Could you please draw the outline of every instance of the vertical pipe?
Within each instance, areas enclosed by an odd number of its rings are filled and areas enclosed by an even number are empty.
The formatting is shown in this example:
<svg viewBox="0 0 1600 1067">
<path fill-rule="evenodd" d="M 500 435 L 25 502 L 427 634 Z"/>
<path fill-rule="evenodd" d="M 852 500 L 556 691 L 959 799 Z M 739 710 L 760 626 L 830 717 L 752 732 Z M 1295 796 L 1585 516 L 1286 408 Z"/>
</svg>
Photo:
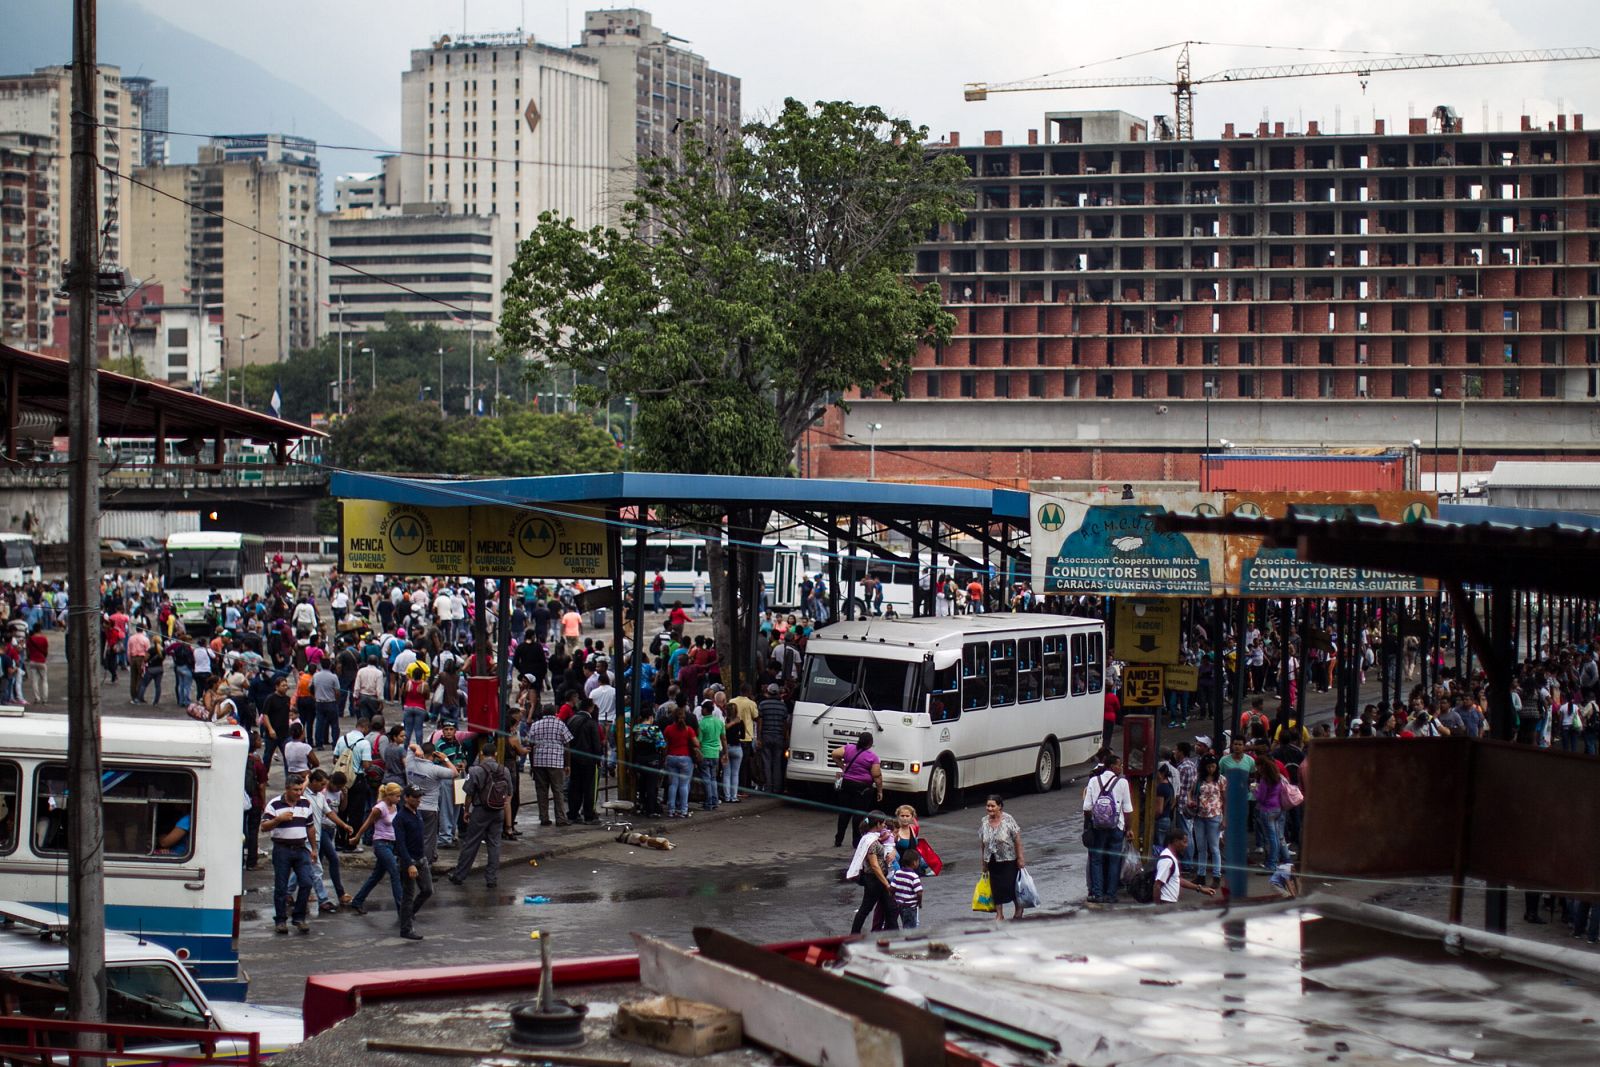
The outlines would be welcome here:
<svg viewBox="0 0 1600 1067">
<path fill-rule="evenodd" d="M 1279 671 L 1279 707 L 1277 718 L 1279 722 L 1286 720 L 1292 710 L 1290 703 L 1290 674 L 1289 663 L 1291 652 L 1291 601 L 1287 596 L 1279 600 L 1279 634 L 1278 645 L 1280 654 Z M 1303 682 L 1303 662 L 1299 672 L 1301 676 L 1298 683 Z"/>
<path fill-rule="evenodd" d="M 1231 899 L 1243 900 L 1248 894 L 1247 850 L 1251 836 L 1249 826 L 1248 773 L 1243 767 L 1235 767 L 1226 772 L 1226 847 L 1225 866 L 1228 894 Z"/>
<path fill-rule="evenodd" d="M 1310 659 L 1308 643 L 1311 623 L 1311 605 L 1302 598 L 1299 622 L 1299 676 L 1295 706 L 1291 711 L 1291 717 L 1302 723 L 1305 721 L 1305 713 L 1311 680 L 1309 668 Z"/>
<path fill-rule="evenodd" d="M 1247 604 L 1243 598 L 1235 598 L 1233 602 L 1236 656 L 1231 721 L 1238 722 L 1242 714 L 1243 696 L 1247 681 L 1246 657 L 1243 642 L 1248 628 L 1247 619 Z M 1221 730 L 1212 735 L 1220 740 Z"/>
<path fill-rule="evenodd" d="M 637 523 L 634 544 L 634 600 L 635 604 L 633 641 L 627 706 L 631 714 L 630 722 L 642 721 L 648 714 L 641 706 L 643 665 L 648 641 L 643 622 L 644 618 L 647 527 L 647 508 L 642 502 L 635 505 Z M 630 781 L 632 777 L 631 769 L 623 765 L 623 761 L 619 759 L 619 796 L 622 784 Z"/>
<path fill-rule="evenodd" d="M 71 223 L 69 414 L 70 439 L 68 576 L 74 615 L 66 637 L 68 661 L 81 667 L 68 672 L 68 778 L 73 795 L 83 801 L 68 804 L 68 893 L 72 919 L 68 931 L 68 1016 L 77 1022 L 104 1023 L 106 1015 L 105 911 L 99 672 L 97 665 L 101 639 L 100 611 L 91 609 L 102 561 L 99 546 L 99 407 L 95 334 L 97 318 L 98 235 L 96 177 L 100 111 L 96 47 L 97 13 L 95 0 L 75 0 L 72 38 Z M 79 1048 L 101 1048 L 98 1036 L 80 1035 Z"/>
<path fill-rule="evenodd" d="M 496 632 L 496 676 L 498 680 L 500 730 L 510 731 L 510 694 L 512 679 L 509 669 L 509 654 L 512 578 L 502 576 L 498 581 L 498 606 Z"/>
<path fill-rule="evenodd" d="M 837 527 L 837 516 L 831 515 L 828 518 L 828 536 L 827 540 L 829 557 L 827 565 L 828 569 L 828 611 L 830 624 L 839 620 L 839 584 L 840 576 Z"/>
<path fill-rule="evenodd" d="M 934 575 L 930 566 L 928 574 L 927 591 L 923 589 L 922 582 L 923 572 L 921 564 L 920 522 L 913 521 L 910 525 L 913 532 L 911 551 L 912 618 L 921 617 L 927 594 L 932 592 Z"/>
<path fill-rule="evenodd" d="M 622 681 L 624 628 L 623 607 L 625 599 L 621 515 L 620 507 L 610 508 L 607 516 L 610 521 L 607 532 L 609 561 L 608 570 L 613 584 L 614 594 L 612 598 L 612 630 L 608 670 L 614 690 L 618 695 L 624 691 Z M 622 799 L 626 773 L 626 701 L 618 700 L 614 706 L 613 737 L 610 742 L 616 755 L 617 781 L 616 799 Z M 636 616 L 643 604 L 635 598 L 634 611 Z"/>
<path fill-rule="evenodd" d="M 1211 651 L 1213 659 L 1211 677 L 1211 688 L 1210 699 L 1213 710 L 1213 722 L 1224 717 L 1224 691 L 1223 687 L 1225 679 L 1224 640 L 1224 622 L 1223 605 L 1220 598 L 1210 598 L 1210 611 L 1209 626 Z"/>
<path fill-rule="evenodd" d="M 858 516 L 852 514 L 850 519 L 849 534 L 850 542 L 849 551 L 850 555 L 846 604 L 852 606 L 856 602 L 857 594 L 858 550 L 859 522 Z"/>
<path fill-rule="evenodd" d="M 1395 666 L 1398 667 L 1398 658 L 1402 654 L 1403 642 L 1397 635 L 1393 598 L 1384 598 L 1382 602 L 1377 653 L 1380 663 L 1380 683 L 1381 701 L 1390 702 L 1391 711 L 1396 709 L 1395 703 L 1390 701 L 1391 661 L 1392 656 L 1396 661 Z"/>
</svg>

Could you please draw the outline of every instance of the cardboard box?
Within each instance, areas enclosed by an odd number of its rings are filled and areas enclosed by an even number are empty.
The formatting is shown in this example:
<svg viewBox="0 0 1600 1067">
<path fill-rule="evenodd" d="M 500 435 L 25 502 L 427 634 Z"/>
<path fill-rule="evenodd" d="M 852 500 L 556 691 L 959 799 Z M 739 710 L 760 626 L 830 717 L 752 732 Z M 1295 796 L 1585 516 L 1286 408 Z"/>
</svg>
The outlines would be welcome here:
<svg viewBox="0 0 1600 1067">
<path fill-rule="evenodd" d="M 672 996 L 655 996 L 620 1004 L 612 1028 L 613 1037 L 682 1056 L 698 1057 L 742 1047 L 743 1041 L 742 1017 L 738 1014 L 716 1006 Z"/>
</svg>

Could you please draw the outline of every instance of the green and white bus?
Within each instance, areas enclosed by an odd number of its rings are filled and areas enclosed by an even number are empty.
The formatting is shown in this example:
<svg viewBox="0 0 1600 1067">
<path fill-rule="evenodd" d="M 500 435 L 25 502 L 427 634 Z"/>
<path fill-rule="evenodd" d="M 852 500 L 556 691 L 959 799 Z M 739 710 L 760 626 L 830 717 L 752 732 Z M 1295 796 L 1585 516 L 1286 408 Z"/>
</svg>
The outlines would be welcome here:
<svg viewBox="0 0 1600 1067">
<path fill-rule="evenodd" d="M 168 539 L 162 562 L 162 577 L 164 588 L 186 629 L 192 632 L 209 629 L 206 611 L 208 601 L 214 593 L 225 601 L 240 600 L 251 594 L 264 594 L 268 585 L 263 536 L 223 531 L 173 533 Z"/>
</svg>

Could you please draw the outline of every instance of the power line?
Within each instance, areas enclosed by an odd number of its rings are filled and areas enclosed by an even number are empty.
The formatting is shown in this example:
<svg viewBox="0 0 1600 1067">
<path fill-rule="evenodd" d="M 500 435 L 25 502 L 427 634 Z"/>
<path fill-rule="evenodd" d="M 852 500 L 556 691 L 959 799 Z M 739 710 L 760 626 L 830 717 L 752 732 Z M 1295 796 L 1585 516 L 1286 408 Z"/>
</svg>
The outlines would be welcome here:
<svg viewBox="0 0 1600 1067">
<path fill-rule="evenodd" d="M 414 157 L 432 160 L 503 163 L 515 168 L 523 166 L 610 172 L 628 171 L 634 168 L 610 165 L 528 160 L 488 155 L 437 152 L 324 142 L 306 137 L 318 149 L 364 152 L 380 156 Z M 95 123 L 100 129 L 224 141 L 236 145 L 266 148 L 274 143 L 285 144 L 284 135 L 253 136 L 173 130 L 139 125 L 124 125 L 109 123 Z"/>
</svg>

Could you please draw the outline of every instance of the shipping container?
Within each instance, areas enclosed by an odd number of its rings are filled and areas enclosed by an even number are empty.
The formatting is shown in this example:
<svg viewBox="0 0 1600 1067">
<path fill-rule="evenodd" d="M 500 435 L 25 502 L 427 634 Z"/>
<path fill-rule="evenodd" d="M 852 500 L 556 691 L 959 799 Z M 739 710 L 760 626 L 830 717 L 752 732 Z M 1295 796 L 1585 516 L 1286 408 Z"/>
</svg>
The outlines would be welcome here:
<svg viewBox="0 0 1600 1067">
<path fill-rule="evenodd" d="M 191 511 L 102 510 L 100 517 L 100 534 L 102 538 L 124 539 L 132 537 L 153 538 L 164 542 L 172 533 L 185 532 L 196 532 L 200 530 L 200 512 Z"/>
<path fill-rule="evenodd" d="M 1408 460 L 1404 454 L 1387 453 L 1376 455 L 1296 455 L 1234 454 L 1205 456 L 1200 487 L 1203 491 L 1282 492 L 1315 491 L 1395 492 L 1406 490 Z"/>
</svg>

